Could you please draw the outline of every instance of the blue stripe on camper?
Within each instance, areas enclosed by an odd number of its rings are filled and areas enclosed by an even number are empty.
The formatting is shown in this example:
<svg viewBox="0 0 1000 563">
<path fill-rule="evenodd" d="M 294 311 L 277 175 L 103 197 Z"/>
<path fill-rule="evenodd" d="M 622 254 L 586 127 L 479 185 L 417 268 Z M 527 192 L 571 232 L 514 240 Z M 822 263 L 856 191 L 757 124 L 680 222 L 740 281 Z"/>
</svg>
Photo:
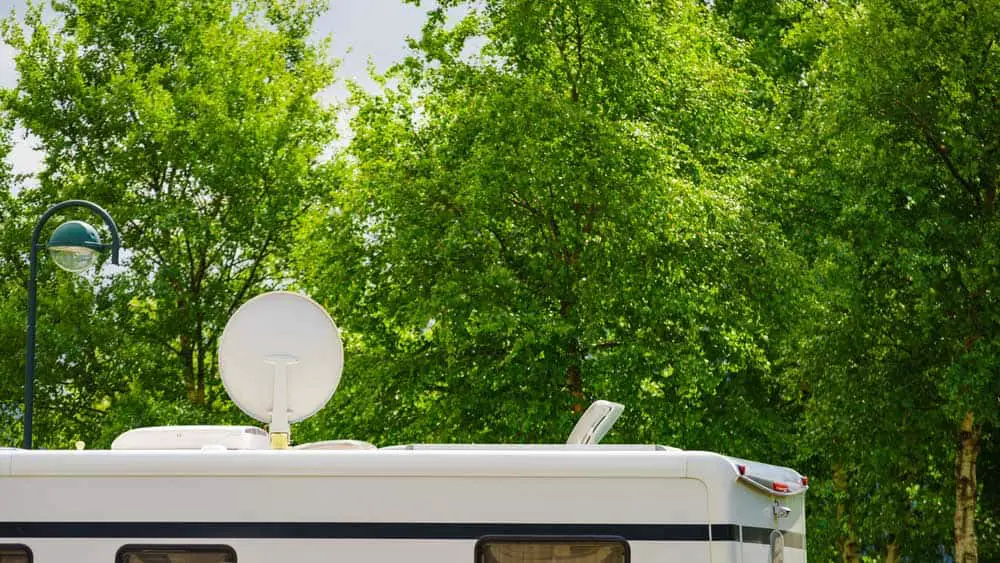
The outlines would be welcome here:
<svg viewBox="0 0 1000 563">
<path fill-rule="evenodd" d="M 613 536 L 636 541 L 741 541 L 740 526 L 735 524 L 589 524 L 563 523 L 442 523 L 322 522 L 0 522 L 0 538 L 247 538 L 286 539 L 439 539 L 443 540 L 476 539 L 486 536 L 514 535 L 525 536 Z M 742 526 L 742 542 L 768 544 L 771 529 Z M 782 530 L 786 546 L 801 548 L 805 538 L 800 534 Z"/>
<path fill-rule="evenodd" d="M 739 526 L 734 524 L 712 524 L 710 527 L 712 541 L 740 541 L 740 535 Z"/>
</svg>

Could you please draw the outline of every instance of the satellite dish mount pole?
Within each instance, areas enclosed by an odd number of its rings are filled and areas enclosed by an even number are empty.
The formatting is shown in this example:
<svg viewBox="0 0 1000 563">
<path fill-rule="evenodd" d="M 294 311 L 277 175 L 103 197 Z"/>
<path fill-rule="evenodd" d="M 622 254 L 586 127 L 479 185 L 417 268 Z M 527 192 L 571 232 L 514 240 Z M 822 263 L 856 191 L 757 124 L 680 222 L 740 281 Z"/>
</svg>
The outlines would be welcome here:
<svg viewBox="0 0 1000 563">
<path fill-rule="evenodd" d="M 265 361 L 274 367 L 273 386 L 273 394 L 271 416 L 271 420 L 269 424 L 270 442 L 272 449 L 288 449 L 290 442 L 290 428 L 287 395 L 287 367 L 297 365 L 300 360 L 295 356 L 284 354 L 276 354 L 265 357 Z"/>
</svg>

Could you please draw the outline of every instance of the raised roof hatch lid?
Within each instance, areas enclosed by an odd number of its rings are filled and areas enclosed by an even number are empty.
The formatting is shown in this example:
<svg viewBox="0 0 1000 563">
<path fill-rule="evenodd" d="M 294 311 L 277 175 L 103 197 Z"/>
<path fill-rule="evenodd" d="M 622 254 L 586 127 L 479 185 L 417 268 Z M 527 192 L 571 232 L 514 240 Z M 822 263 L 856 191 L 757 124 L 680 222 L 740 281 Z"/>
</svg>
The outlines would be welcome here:
<svg viewBox="0 0 1000 563">
<path fill-rule="evenodd" d="M 598 444 L 608 432 L 620 416 L 624 409 L 622 404 L 604 400 L 597 400 L 592 403 L 582 415 L 574 427 L 566 443 L 568 445 L 581 445 Z"/>
<path fill-rule="evenodd" d="M 244 450 L 269 449 L 269 438 L 267 433 L 260 428 L 245 426 L 162 426 L 133 429 L 120 435 L 111 444 L 111 450 L 198 450 L 220 446 L 230 450 Z"/>
</svg>

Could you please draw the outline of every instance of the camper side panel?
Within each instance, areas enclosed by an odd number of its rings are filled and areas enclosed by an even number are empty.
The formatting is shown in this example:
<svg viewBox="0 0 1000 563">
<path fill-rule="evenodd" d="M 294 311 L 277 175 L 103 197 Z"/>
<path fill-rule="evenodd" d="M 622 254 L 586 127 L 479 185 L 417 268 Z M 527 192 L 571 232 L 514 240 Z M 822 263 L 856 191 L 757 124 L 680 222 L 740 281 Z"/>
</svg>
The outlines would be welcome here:
<svg viewBox="0 0 1000 563">
<path fill-rule="evenodd" d="M 22 543 L 31 547 L 35 563 L 113 563 L 117 551 L 126 544 L 190 544 L 227 545 L 234 549 L 240 563 L 272 563 L 285 560 L 307 563 L 346 561 L 428 563 L 472 563 L 477 540 L 484 536 L 558 535 L 571 537 L 620 536 L 627 538 L 633 563 L 669 561 L 710 562 L 711 542 L 695 535 L 709 523 L 708 493 L 703 482 L 694 479 L 638 477 L 365 476 L 278 476 L 141 476 L 75 477 L 45 476 L 0 478 L 0 527 L 0 543 Z"/>
</svg>

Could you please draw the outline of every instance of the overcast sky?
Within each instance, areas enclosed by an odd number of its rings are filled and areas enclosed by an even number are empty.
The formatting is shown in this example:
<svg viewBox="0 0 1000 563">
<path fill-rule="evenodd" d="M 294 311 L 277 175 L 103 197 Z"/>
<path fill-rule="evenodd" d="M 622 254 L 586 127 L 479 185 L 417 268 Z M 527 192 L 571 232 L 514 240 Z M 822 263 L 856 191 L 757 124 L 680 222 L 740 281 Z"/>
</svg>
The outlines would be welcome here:
<svg viewBox="0 0 1000 563">
<path fill-rule="evenodd" d="M 370 58 L 381 72 L 405 55 L 405 37 L 418 35 L 429 1 L 419 8 L 404 3 L 400 0 L 329 0 L 329 10 L 317 22 L 316 36 L 331 36 L 331 55 L 342 60 L 337 83 L 328 94 L 332 99 L 341 100 L 345 94 L 344 81 L 353 78 L 370 88 L 374 86 L 367 76 L 367 65 Z M 24 132 L 18 132 L 18 144 L 10 157 L 16 172 L 29 172 L 39 169 L 40 155 L 31 149 L 31 140 L 20 141 Z M 12 87 L 16 82 L 12 49 L 0 40 L 0 87 Z M 13 9 L 18 16 L 23 16 L 27 0 L 0 0 L 0 15 L 5 17 Z"/>
</svg>

